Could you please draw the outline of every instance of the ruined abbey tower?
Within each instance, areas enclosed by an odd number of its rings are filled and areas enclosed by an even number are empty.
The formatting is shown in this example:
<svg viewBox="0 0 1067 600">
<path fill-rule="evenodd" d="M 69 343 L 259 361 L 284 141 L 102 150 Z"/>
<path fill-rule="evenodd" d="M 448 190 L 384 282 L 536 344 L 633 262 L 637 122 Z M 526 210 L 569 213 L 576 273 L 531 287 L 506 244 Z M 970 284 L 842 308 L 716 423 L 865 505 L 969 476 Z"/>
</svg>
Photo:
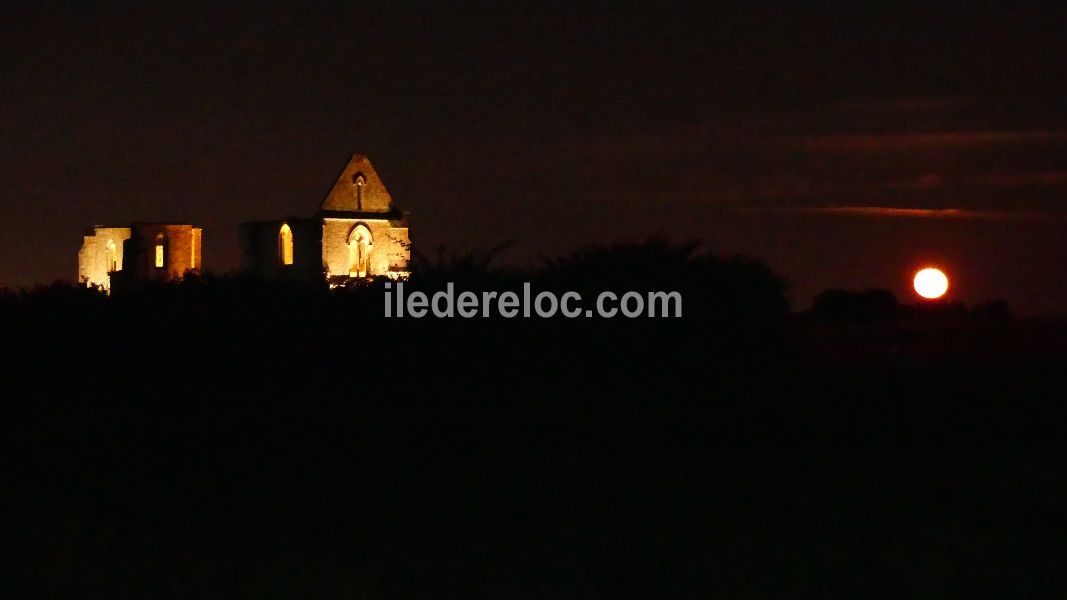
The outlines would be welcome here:
<svg viewBox="0 0 1067 600">
<path fill-rule="evenodd" d="M 78 281 L 86 285 L 110 291 L 115 279 L 130 281 L 176 280 L 191 272 L 199 272 L 202 265 L 202 229 L 188 224 L 136 223 L 126 227 L 113 227 L 97 226 L 90 229 L 84 237 L 78 256 Z"/>
<path fill-rule="evenodd" d="M 408 232 L 409 216 L 395 206 L 387 189 L 368 159 L 359 153 L 350 160 L 323 201 L 317 214 L 310 218 L 295 217 L 276 221 L 245 223 L 241 225 L 242 268 L 246 272 L 270 278 L 307 279 L 324 277 L 333 286 L 342 285 L 353 279 L 375 276 L 402 278 L 407 276 L 410 257 L 410 244 Z"/>
</svg>

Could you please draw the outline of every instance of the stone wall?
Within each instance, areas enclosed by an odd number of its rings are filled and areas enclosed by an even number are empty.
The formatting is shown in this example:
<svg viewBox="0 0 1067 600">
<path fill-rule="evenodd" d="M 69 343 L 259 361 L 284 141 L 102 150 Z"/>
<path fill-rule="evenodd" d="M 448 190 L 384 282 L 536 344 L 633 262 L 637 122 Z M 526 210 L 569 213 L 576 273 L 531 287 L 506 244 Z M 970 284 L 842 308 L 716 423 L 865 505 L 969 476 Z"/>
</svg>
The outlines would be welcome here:
<svg viewBox="0 0 1067 600">
<path fill-rule="evenodd" d="M 322 276 L 321 223 L 319 219 L 304 219 L 241 223 L 242 272 L 272 279 L 298 278 L 303 279 L 318 278 Z M 293 265 L 282 265 L 279 244 L 279 235 L 283 224 L 288 224 L 292 233 L 293 243 Z"/>
<path fill-rule="evenodd" d="M 362 224 L 370 230 L 372 245 L 370 249 L 368 276 L 386 275 L 392 271 L 406 271 L 410 253 L 407 226 L 401 226 L 400 221 L 382 219 L 337 218 L 323 218 L 322 237 L 322 255 L 327 277 L 349 276 L 351 264 L 350 259 L 349 237 L 356 226 Z"/>
<path fill-rule="evenodd" d="M 127 259 L 124 269 L 133 279 L 152 280 L 173 280 L 182 278 L 188 271 L 199 271 L 202 265 L 202 230 L 187 224 L 138 223 L 131 226 L 131 236 L 126 242 L 125 255 Z M 162 267 L 156 266 L 156 250 L 157 240 L 161 233 L 164 250 L 164 263 Z"/>
<path fill-rule="evenodd" d="M 391 196 L 369 160 L 364 155 L 355 154 L 344 168 L 320 208 L 325 211 L 374 212 L 390 212 L 393 208 Z M 357 185 L 357 180 L 362 176 L 362 183 Z"/>
<path fill-rule="evenodd" d="M 110 290 L 111 284 L 110 272 L 123 270 L 124 242 L 131 237 L 131 230 L 127 227 L 94 227 L 83 238 L 83 242 L 78 255 L 78 281 L 88 286 L 100 287 L 105 290 Z"/>
</svg>

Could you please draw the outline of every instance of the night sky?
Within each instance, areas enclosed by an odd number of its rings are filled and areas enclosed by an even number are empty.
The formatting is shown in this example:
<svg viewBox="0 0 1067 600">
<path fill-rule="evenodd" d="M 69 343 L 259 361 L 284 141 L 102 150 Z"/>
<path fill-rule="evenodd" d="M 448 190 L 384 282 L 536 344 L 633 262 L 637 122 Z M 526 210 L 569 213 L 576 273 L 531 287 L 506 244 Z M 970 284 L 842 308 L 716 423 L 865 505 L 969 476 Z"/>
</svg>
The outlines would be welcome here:
<svg viewBox="0 0 1067 600">
<path fill-rule="evenodd" d="M 590 242 L 607 242 L 664 233 L 677 240 L 700 238 L 717 251 L 760 257 L 788 279 L 798 309 L 825 287 L 887 288 L 910 302 L 910 273 L 927 262 L 944 267 L 953 279 L 952 297 L 969 303 L 1002 298 L 1021 314 L 1067 314 L 1067 13 L 1052 3 L 1022 7 L 969 2 L 932 8 L 836 9 L 808 12 L 765 4 L 710 10 L 647 2 L 632 6 L 578 3 L 529 6 L 389 2 L 362 4 L 147 6 L 4 8 L 0 21 L 0 287 L 74 279 L 82 232 L 88 225 L 154 221 L 192 222 L 205 228 L 205 265 L 217 273 L 237 267 L 239 221 L 313 214 L 352 152 L 367 153 L 399 205 L 412 213 L 412 240 L 426 254 L 441 246 L 457 252 L 515 242 L 502 261 L 522 264 Z"/>
</svg>

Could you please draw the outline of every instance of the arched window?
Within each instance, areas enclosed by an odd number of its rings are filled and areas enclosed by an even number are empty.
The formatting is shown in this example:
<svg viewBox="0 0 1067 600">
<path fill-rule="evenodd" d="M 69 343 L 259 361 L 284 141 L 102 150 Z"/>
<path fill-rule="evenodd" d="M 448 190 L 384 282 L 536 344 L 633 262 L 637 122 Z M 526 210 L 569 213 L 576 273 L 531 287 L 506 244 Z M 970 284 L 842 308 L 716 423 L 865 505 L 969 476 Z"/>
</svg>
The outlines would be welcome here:
<svg viewBox="0 0 1067 600">
<path fill-rule="evenodd" d="M 114 240 L 109 239 L 106 245 L 106 271 L 110 273 L 118 271 L 117 256 L 117 248 Z"/>
<path fill-rule="evenodd" d="M 283 224 L 279 232 L 278 239 L 278 246 L 279 258 L 281 265 L 286 266 L 293 264 L 293 237 L 291 229 L 288 224 Z"/>
<path fill-rule="evenodd" d="M 361 173 L 353 174 L 353 184 L 356 188 L 355 192 L 356 196 L 357 210 L 362 210 L 363 194 L 363 190 L 367 181 L 365 176 Z"/>
<path fill-rule="evenodd" d="M 352 230 L 348 238 L 349 256 L 349 277 L 365 277 L 369 275 L 370 255 L 373 248 L 371 233 L 365 224 L 357 224 Z"/>
<path fill-rule="evenodd" d="M 166 238 L 163 232 L 160 232 L 155 239 L 155 261 L 154 263 L 156 268 L 162 268 L 165 266 L 166 250 Z"/>
</svg>

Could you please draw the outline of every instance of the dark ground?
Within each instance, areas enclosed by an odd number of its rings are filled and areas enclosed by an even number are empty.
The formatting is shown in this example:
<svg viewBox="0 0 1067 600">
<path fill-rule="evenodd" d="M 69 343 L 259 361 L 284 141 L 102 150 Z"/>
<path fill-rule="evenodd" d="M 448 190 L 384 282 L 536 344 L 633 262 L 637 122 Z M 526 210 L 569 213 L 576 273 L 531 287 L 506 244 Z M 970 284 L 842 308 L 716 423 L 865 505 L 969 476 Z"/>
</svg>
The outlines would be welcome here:
<svg viewBox="0 0 1067 600">
<path fill-rule="evenodd" d="M 878 316 L 789 315 L 778 279 L 757 264 L 689 257 L 661 248 L 645 270 L 630 249 L 573 256 L 527 276 L 544 289 L 682 289 L 686 308 L 684 320 L 383 319 L 379 287 L 328 292 L 213 278 L 109 299 L 63 286 L 0 297 L 0 325 L 3 329 L 3 585 L 6 597 L 307 597 L 535 597 L 590 596 L 1037 598 L 1064 590 L 1063 507 L 1067 492 L 1064 470 L 1065 327 L 948 307 Z M 514 279 L 458 263 L 427 270 L 410 284 L 430 289 L 446 278 L 469 288 L 507 286 Z"/>
</svg>

